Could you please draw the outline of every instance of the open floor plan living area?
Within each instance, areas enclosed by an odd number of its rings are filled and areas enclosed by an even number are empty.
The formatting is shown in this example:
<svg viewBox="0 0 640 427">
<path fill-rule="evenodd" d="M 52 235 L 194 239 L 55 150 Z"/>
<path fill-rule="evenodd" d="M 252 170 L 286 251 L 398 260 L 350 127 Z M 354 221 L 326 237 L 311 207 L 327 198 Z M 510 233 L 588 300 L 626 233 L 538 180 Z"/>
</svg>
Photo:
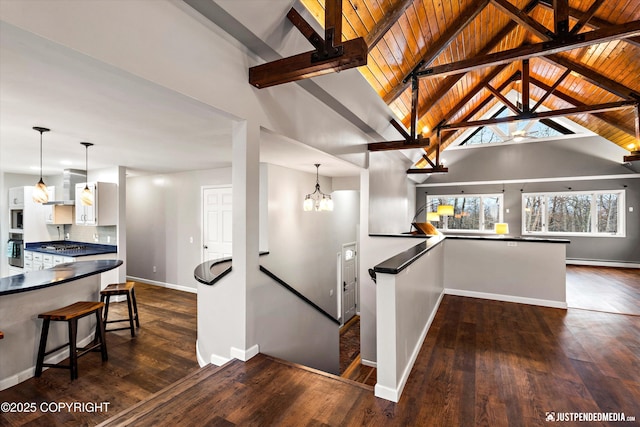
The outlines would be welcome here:
<svg viewBox="0 0 640 427">
<path fill-rule="evenodd" d="M 640 425 L 640 61 L 640 0 L 213 0 L 0 0 L 0 426 L 542 426 L 556 423 L 573 426 Z"/>
</svg>

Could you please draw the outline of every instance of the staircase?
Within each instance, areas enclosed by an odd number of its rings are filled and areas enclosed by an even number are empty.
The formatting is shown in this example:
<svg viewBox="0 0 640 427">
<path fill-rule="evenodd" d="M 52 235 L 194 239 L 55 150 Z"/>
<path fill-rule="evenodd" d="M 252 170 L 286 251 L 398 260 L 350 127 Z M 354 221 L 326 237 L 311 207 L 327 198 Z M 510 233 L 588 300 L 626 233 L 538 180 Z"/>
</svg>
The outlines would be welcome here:
<svg viewBox="0 0 640 427">
<path fill-rule="evenodd" d="M 385 416 L 382 411 L 388 402 L 378 407 L 379 400 L 373 396 L 373 387 L 345 379 L 337 376 L 261 354 L 245 362 L 233 360 L 220 367 L 208 365 L 104 422 L 99 426 L 157 426 L 250 425 L 268 426 L 273 425 L 341 425 L 364 422 L 363 415 L 371 419 Z"/>
</svg>

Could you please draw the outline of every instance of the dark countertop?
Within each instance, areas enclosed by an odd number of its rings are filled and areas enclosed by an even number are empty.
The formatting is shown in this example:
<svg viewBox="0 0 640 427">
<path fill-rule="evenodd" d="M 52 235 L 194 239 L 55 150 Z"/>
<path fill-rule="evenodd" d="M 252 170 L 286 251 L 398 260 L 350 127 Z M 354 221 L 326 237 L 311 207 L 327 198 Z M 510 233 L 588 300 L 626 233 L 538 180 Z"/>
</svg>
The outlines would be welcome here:
<svg viewBox="0 0 640 427">
<path fill-rule="evenodd" d="M 232 271 L 232 257 L 226 257 L 218 259 L 207 261 L 198 265 L 194 270 L 194 278 L 199 282 L 208 285 L 213 285 L 223 277 Z M 259 256 L 267 255 L 270 253 L 265 251 L 259 253 Z"/>
<path fill-rule="evenodd" d="M 434 236 L 430 235 L 420 234 L 416 234 L 404 233 L 398 234 L 376 233 L 370 233 L 369 236 L 372 237 L 379 237 L 408 238 L 412 238 L 427 239 Z"/>
<path fill-rule="evenodd" d="M 52 268 L 41 270 L 33 271 L 0 279 L 0 296 L 16 293 L 31 291 L 61 284 L 86 277 L 102 273 L 118 267 L 124 263 L 120 260 L 114 259 L 112 260 L 78 261 L 77 262 L 60 264 Z"/>
<path fill-rule="evenodd" d="M 382 262 L 374 267 L 374 271 L 377 273 L 381 273 L 396 274 L 403 270 L 427 252 L 438 245 L 446 239 L 444 236 L 430 236 L 430 239 L 421 243 L 398 254 Z"/>
<path fill-rule="evenodd" d="M 548 238 L 531 237 L 513 236 L 503 235 L 505 236 L 493 235 L 480 235 L 476 236 L 470 235 L 447 235 L 446 238 L 448 239 L 471 240 L 484 240 L 507 241 L 525 242 L 536 243 L 555 243 L 570 244 L 570 240 L 566 239 Z"/>
<path fill-rule="evenodd" d="M 571 242 L 566 239 L 553 239 L 533 237 L 515 237 L 492 235 L 479 235 L 475 236 L 465 235 L 445 235 L 433 236 L 419 235 L 423 238 L 429 239 L 390 258 L 375 266 L 373 270 L 377 273 L 397 274 L 438 244 L 445 240 L 451 239 L 456 240 L 472 240 L 503 241 L 511 241 L 533 243 L 555 243 L 568 244 Z M 389 237 L 417 237 L 419 236 L 396 235 L 386 234 L 370 234 L 370 236 Z"/>
<path fill-rule="evenodd" d="M 79 257 L 106 254 L 117 253 L 117 246 L 115 245 L 96 244 L 83 242 L 67 241 L 52 241 L 48 242 L 37 242 L 27 243 L 24 250 L 28 251 L 37 252 L 59 256 L 74 257 Z M 60 250 L 56 250 L 54 246 L 60 247 L 65 246 L 69 247 L 73 246 L 80 247 L 75 249 Z"/>
</svg>

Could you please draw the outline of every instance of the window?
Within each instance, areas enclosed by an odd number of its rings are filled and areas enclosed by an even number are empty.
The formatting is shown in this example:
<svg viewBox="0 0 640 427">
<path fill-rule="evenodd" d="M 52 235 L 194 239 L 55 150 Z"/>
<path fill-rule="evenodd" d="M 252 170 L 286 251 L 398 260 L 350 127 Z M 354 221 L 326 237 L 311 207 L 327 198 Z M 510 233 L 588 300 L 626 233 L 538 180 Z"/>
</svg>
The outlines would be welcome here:
<svg viewBox="0 0 640 427">
<path fill-rule="evenodd" d="M 593 191 L 586 192 L 527 193 L 522 195 L 523 217 L 523 234 L 552 234 L 575 235 L 604 236 L 619 236 L 624 237 L 624 215 L 619 215 L 618 212 L 624 212 L 624 191 Z"/>
<path fill-rule="evenodd" d="M 503 194 L 493 194 L 489 195 L 449 195 L 427 196 L 427 212 L 436 212 L 439 205 L 452 205 L 455 213 L 451 216 L 440 216 L 440 220 L 435 224 L 439 230 L 448 231 L 466 231 L 493 232 L 495 222 L 502 222 L 503 214 Z"/>
</svg>

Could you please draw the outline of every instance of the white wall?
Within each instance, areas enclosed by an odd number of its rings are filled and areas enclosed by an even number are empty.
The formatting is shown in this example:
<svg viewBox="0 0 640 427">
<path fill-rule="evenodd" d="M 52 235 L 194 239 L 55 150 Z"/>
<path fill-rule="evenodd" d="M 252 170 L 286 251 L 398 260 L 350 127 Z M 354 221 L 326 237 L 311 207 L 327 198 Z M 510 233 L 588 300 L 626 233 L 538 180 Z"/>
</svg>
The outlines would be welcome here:
<svg viewBox="0 0 640 427">
<path fill-rule="evenodd" d="M 231 168 L 181 173 L 132 177 L 127 179 L 127 266 L 127 275 L 195 290 L 198 285 L 193 276 L 193 269 L 201 262 L 201 196 L 202 186 L 231 185 Z M 193 236 L 193 244 L 189 241 Z M 155 265 L 156 272 L 152 271 Z"/>
<path fill-rule="evenodd" d="M 336 257 L 342 244 L 356 241 L 359 216 L 359 191 L 339 191 L 332 194 L 335 208 L 333 212 L 305 212 L 302 208 L 304 196 L 314 190 L 316 179 L 315 175 L 275 165 L 268 165 L 268 187 L 269 196 L 268 213 L 269 255 L 260 258 L 260 263 L 291 286 L 321 307 L 335 318 L 338 318 L 336 283 L 337 268 Z M 320 185 L 323 192 L 331 194 L 331 179 L 320 176 Z"/>
</svg>

